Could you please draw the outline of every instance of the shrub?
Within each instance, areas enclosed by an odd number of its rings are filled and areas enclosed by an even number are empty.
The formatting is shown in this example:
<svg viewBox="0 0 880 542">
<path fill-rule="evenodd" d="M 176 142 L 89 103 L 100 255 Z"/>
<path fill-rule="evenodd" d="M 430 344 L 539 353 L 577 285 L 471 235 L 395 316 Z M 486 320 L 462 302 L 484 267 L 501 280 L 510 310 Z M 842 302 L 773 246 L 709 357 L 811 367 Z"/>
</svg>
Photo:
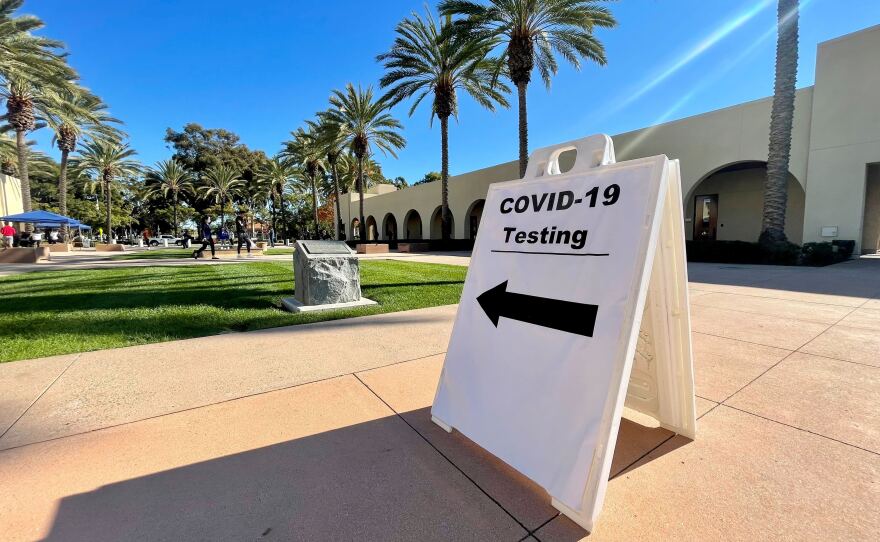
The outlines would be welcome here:
<svg viewBox="0 0 880 542">
<path fill-rule="evenodd" d="M 842 241 L 824 242 L 815 242 L 805 243 L 802 249 L 802 264 L 813 266 L 824 266 L 844 261 L 850 258 L 854 249 L 855 241 L 840 240 Z"/>
</svg>

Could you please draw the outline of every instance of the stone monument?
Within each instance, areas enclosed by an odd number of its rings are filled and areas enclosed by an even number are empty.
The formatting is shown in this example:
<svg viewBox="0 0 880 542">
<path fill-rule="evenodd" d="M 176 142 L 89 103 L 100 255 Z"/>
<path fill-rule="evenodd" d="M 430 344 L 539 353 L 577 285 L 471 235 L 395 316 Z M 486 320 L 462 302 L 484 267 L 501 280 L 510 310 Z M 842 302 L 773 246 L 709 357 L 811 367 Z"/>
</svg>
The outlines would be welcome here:
<svg viewBox="0 0 880 542">
<path fill-rule="evenodd" d="M 296 241 L 293 256 L 295 283 L 294 297 L 281 299 L 284 308 L 293 312 L 301 312 L 372 305 L 377 302 L 361 297 L 359 266 L 359 261 L 354 252 L 343 241 Z"/>
</svg>

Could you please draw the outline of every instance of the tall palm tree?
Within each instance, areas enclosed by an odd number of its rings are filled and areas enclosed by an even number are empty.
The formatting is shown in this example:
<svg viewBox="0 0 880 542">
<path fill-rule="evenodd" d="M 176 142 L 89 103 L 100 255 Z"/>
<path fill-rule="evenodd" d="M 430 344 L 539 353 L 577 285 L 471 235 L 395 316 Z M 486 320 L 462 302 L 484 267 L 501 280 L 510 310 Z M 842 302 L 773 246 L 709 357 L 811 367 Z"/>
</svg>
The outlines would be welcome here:
<svg viewBox="0 0 880 542">
<path fill-rule="evenodd" d="M 101 185 L 106 197 L 106 229 L 108 237 L 108 241 L 112 241 L 112 191 L 114 182 L 139 175 L 141 171 L 141 165 L 135 160 L 130 158 L 137 154 L 128 144 L 113 140 L 103 139 L 92 139 L 81 144 L 78 158 L 73 161 L 76 168 L 87 173 L 93 174 Z"/>
<path fill-rule="evenodd" d="M 593 33 L 595 27 L 611 28 L 617 24 L 609 10 L 599 5 L 602 0 L 490 0 L 485 4 L 470 0 L 442 0 L 437 8 L 444 15 L 464 15 L 468 19 L 456 23 L 461 31 L 481 37 L 501 39 L 504 48 L 501 59 L 506 62 L 506 74 L 517 88 L 519 111 L 519 152 L 520 176 L 524 176 L 528 159 L 528 128 L 526 95 L 532 72 L 536 67 L 548 90 L 553 76 L 557 73 L 558 67 L 554 51 L 579 70 L 581 57 L 605 65 L 606 59 L 604 47 Z"/>
<path fill-rule="evenodd" d="M 76 73 L 66 64 L 61 50 L 63 43 L 33 35 L 30 33 L 43 27 L 43 22 L 36 17 L 27 15 L 15 16 L 14 12 L 23 4 L 23 0 L 0 0 L 0 97 L 6 100 L 6 120 L 15 132 L 18 164 L 18 177 L 21 183 L 23 206 L 25 211 L 30 211 L 32 207 L 28 169 L 28 147 L 26 139 L 27 134 L 37 128 L 38 117 L 45 116 L 47 110 L 56 105 L 52 99 L 59 92 L 72 86 Z"/>
<path fill-rule="evenodd" d="M 192 177 L 188 170 L 176 160 L 172 159 L 157 162 L 155 166 L 148 170 L 145 179 L 148 188 L 147 195 L 151 196 L 161 193 L 164 198 L 168 199 L 170 193 L 173 206 L 174 233 L 176 237 L 179 231 L 178 210 L 180 194 L 193 193 Z"/>
<path fill-rule="evenodd" d="M 798 56 L 799 0 L 778 0 L 777 13 L 777 37 L 774 92 L 771 111 L 767 168 L 764 186 L 764 200 L 762 220 L 762 230 L 759 241 L 763 244 L 770 244 L 787 241 L 785 233 L 785 214 L 787 203 L 787 189 L 796 86 Z"/>
<path fill-rule="evenodd" d="M 449 15 L 439 27 L 429 11 L 424 19 L 416 13 L 400 22 L 396 29 L 397 36 L 389 52 L 378 55 L 377 60 L 384 63 L 386 73 L 380 81 L 381 87 L 389 87 L 386 97 L 392 106 L 405 99 L 416 96 L 409 113 L 410 117 L 426 96 L 433 94 L 431 122 L 435 115 L 439 118 L 441 130 L 441 177 L 442 239 L 447 240 L 452 236 L 448 202 L 449 153 L 448 138 L 448 124 L 450 116 L 458 117 L 457 91 L 463 90 L 482 106 L 494 112 L 496 103 L 508 107 L 504 94 L 510 89 L 496 80 L 497 64 L 486 57 L 496 44 L 496 38 L 485 39 L 477 33 L 447 32 L 452 23 Z"/>
<path fill-rule="evenodd" d="M 203 179 L 203 185 L 199 188 L 205 198 L 213 198 L 220 206 L 221 221 L 220 226 L 222 229 L 225 225 L 225 208 L 226 202 L 239 194 L 246 182 L 239 178 L 239 172 L 232 168 L 224 165 L 219 165 L 212 167 L 205 172 Z"/>
<path fill-rule="evenodd" d="M 51 107 L 47 112 L 46 121 L 54 133 L 53 140 L 61 152 L 61 156 L 58 180 L 58 202 L 60 214 L 67 216 L 67 184 L 69 156 L 76 148 L 78 138 L 85 136 L 100 137 L 107 139 L 120 140 L 125 135 L 116 128 L 111 126 L 111 123 L 122 123 L 119 119 L 113 117 L 108 113 L 106 104 L 99 98 L 84 88 L 77 86 L 59 94 L 54 100 L 55 107 Z M 61 237 L 66 239 L 66 226 L 61 226 Z"/>
<path fill-rule="evenodd" d="M 297 169 L 293 163 L 289 160 L 280 155 L 274 157 L 265 164 L 259 174 L 266 181 L 265 185 L 271 206 L 270 210 L 272 227 L 277 235 L 278 231 L 276 220 L 276 204 L 281 203 L 282 225 L 285 221 L 283 199 L 285 190 L 292 181 L 297 173 Z M 281 238 L 286 238 L 283 234 Z"/>
<path fill-rule="evenodd" d="M 320 235 L 318 217 L 317 177 L 325 171 L 323 159 L 323 147 L 313 131 L 300 128 L 290 134 L 294 137 L 285 143 L 285 148 L 279 153 L 301 167 L 304 173 L 311 192 L 313 217 L 315 230 L 315 238 L 318 239 Z"/>
<path fill-rule="evenodd" d="M 335 198 L 336 217 L 334 227 L 335 239 L 341 239 L 342 228 L 341 221 L 341 202 L 339 164 L 346 161 L 344 134 L 340 126 L 327 118 L 327 111 L 318 114 L 318 122 L 307 121 L 307 124 L 316 135 L 319 143 L 323 148 L 330 174 Z"/>
<path fill-rule="evenodd" d="M 388 106 L 387 100 L 374 99 L 372 87 L 362 88 L 353 86 L 350 82 L 344 91 L 334 90 L 330 98 L 331 107 L 326 113 L 325 118 L 341 127 L 343 143 L 349 147 L 357 162 L 357 187 L 359 195 L 359 231 L 361 240 L 366 240 L 366 227 L 364 217 L 364 160 L 370 156 L 373 146 L 396 158 L 396 150 L 405 147 L 405 139 L 399 132 L 402 128 L 401 124 L 387 112 Z"/>
</svg>

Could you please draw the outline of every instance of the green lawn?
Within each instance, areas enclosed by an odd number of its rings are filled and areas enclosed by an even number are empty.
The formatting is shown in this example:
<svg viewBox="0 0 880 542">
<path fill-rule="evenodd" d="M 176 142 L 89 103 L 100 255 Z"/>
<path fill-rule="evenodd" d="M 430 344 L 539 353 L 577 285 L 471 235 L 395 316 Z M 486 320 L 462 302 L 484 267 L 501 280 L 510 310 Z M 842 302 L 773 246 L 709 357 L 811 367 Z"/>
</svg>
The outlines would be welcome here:
<svg viewBox="0 0 880 542">
<path fill-rule="evenodd" d="M 189 249 L 173 248 L 159 248 L 148 250 L 133 251 L 111 256 L 111 259 L 118 260 L 149 259 L 170 259 L 187 258 L 191 257 L 193 250 L 201 246 L 199 242 Z M 268 248 L 263 251 L 263 255 L 291 255 L 294 251 L 293 247 L 277 247 L 275 248 Z M 205 254 L 210 258 L 210 250 L 208 249 Z"/>
<path fill-rule="evenodd" d="M 0 278 L 0 362 L 209 335 L 232 331 L 241 331 L 458 303 L 466 272 L 465 267 L 385 260 L 361 261 L 363 295 L 378 302 L 378 306 L 293 315 L 280 309 L 280 298 L 292 295 L 294 283 L 288 262 L 256 262 L 222 265 L 164 266 L 68 271 L 35 272 Z"/>
<path fill-rule="evenodd" d="M 188 257 L 192 258 L 192 253 L 194 249 L 170 248 L 156 248 L 156 249 L 133 251 L 112 255 L 110 259 L 119 260 L 146 259 L 174 259 Z"/>
<path fill-rule="evenodd" d="M 279 247 L 271 248 L 267 248 L 263 251 L 265 255 L 292 255 L 294 251 L 294 247 L 285 247 L 281 246 Z"/>
</svg>

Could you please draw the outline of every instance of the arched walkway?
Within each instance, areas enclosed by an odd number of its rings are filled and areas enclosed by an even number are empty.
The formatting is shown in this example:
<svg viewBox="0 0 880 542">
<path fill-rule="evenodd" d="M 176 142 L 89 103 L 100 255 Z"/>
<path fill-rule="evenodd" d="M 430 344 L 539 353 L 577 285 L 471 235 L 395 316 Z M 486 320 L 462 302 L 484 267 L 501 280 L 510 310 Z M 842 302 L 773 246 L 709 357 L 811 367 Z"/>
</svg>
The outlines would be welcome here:
<svg viewBox="0 0 880 542">
<path fill-rule="evenodd" d="M 351 228 L 350 239 L 356 240 L 360 239 L 359 226 L 360 222 L 358 218 L 354 218 L 351 223 Z"/>
<path fill-rule="evenodd" d="M 480 222 L 484 207 L 485 201 L 484 199 L 479 199 L 472 203 L 467 212 L 467 229 L 466 233 L 468 239 L 475 239 L 478 231 Z"/>
<path fill-rule="evenodd" d="M 385 216 L 383 220 L 382 231 L 382 239 L 387 240 L 398 240 L 398 231 L 396 218 L 392 213 L 388 212 Z"/>
<path fill-rule="evenodd" d="M 408 212 L 407 213 L 404 220 L 405 235 L 405 239 L 419 240 L 423 239 L 422 219 L 417 211 L 413 209 Z"/>
<path fill-rule="evenodd" d="M 748 161 L 725 165 L 707 174 L 689 193 L 684 199 L 685 232 L 688 239 L 701 240 L 732 240 L 756 242 L 760 234 L 763 209 L 763 186 L 766 176 L 766 161 Z M 788 185 L 788 200 L 786 212 L 786 234 L 791 242 L 801 244 L 803 234 L 805 195 L 803 187 L 793 175 L 789 174 Z"/>
<path fill-rule="evenodd" d="M 431 222 L 430 235 L 430 239 L 442 239 L 442 218 L 441 216 L 442 206 L 438 206 L 432 214 Z M 449 210 L 450 232 L 450 238 L 455 238 L 455 233 L 454 220 L 451 207 Z"/>
<path fill-rule="evenodd" d="M 378 239 L 378 230 L 376 221 L 374 217 L 371 215 L 366 218 L 367 240 L 372 241 Z"/>
</svg>

